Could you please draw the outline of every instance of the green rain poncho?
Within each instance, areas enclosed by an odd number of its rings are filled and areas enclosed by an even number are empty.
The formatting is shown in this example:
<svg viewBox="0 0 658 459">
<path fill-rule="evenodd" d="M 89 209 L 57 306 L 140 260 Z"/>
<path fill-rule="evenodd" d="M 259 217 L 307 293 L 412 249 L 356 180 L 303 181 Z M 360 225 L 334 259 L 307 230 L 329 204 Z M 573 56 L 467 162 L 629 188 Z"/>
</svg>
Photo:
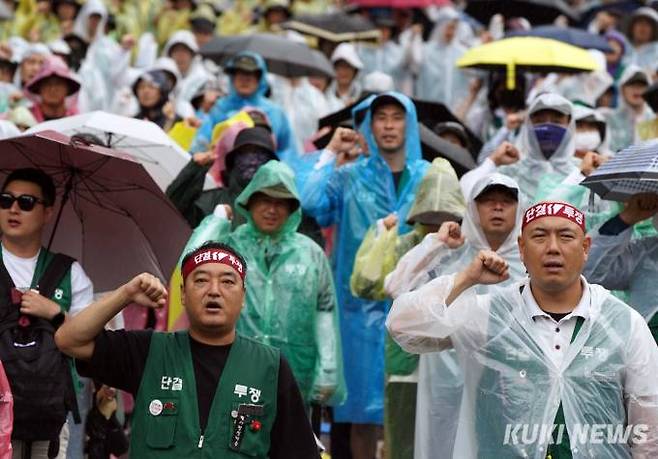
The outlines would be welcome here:
<svg viewBox="0 0 658 459">
<path fill-rule="evenodd" d="M 247 263 L 246 302 L 237 325 L 238 332 L 280 349 L 290 364 L 305 401 L 315 401 L 330 404 L 340 403 L 344 399 L 345 393 L 335 291 L 329 263 L 321 247 L 307 237 L 296 232 L 301 220 L 301 209 L 297 207 L 277 233 L 270 235 L 260 232 L 255 225 L 247 208 L 248 201 L 255 193 L 270 188 L 285 188 L 298 199 L 292 170 L 280 161 L 270 161 L 259 168 L 253 179 L 236 200 L 234 210 L 248 221 L 232 231 L 230 221 L 214 214 L 207 216 L 195 230 L 186 247 L 185 253 L 209 240 L 219 241 L 230 245 L 243 255 Z M 322 395 L 328 392 L 334 393 L 327 401 Z"/>
</svg>

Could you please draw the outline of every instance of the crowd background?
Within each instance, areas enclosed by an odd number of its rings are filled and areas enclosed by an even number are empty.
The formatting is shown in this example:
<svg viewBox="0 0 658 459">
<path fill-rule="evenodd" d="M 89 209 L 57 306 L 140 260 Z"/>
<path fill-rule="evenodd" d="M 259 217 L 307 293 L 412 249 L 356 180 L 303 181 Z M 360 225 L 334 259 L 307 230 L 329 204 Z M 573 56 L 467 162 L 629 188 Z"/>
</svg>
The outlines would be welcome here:
<svg viewBox="0 0 658 459">
<path fill-rule="evenodd" d="M 480 227 L 474 202 L 490 184 L 518 190 L 518 219 L 523 206 L 542 198 L 564 199 L 585 209 L 591 229 L 623 210 L 623 204 L 602 200 L 577 184 L 624 148 L 658 137 L 658 98 L 658 2 L 581 0 L 545 1 L 410 1 L 250 0 L 238 1 L 164 0 L 3 0 L 0 4 L 0 138 L 5 139 L 49 129 L 78 134 L 84 143 L 115 147 L 108 138 L 86 130 L 84 118 L 65 129 L 66 119 L 99 111 L 125 117 L 116 122 L 130 127 L 129 118 L 157 124 L 186 156 L 171 166 L 171 176 L 155 181 L 193 231 L 186 247 L 173 248 L 180 256 L 209 238 L 239 247 L 249 264 L 247 308 L 237 330 L 280 347 L 290 362 L 318 434 L 330 447 L 332 457 L 370 458 L 373 439 L 390 458 L 413 457 L 413 419 L 416 415 L 416 385 L 391 388 L 391 382 L 418 382 L 418 359 L 403 352 L 385 335 L 384 320 L 394 287 L 384 288 L 384 279 L 400 258 L 446 222 L 460 222 L 475 247 L 492 245 L 489 229 Z M 528 35 L 543 25 L 555 26 L 551 37 L 563 37 L 577 29 L 599 39 L 586 53 L 597 66 L 587 71 L 549 71 L 466 68 L 457 62 L 472 49 L 515 35 Z M 77 401 L 87 420 L 86 433 L 69 419 L 68 457 L 107 457 L 110 446 L 94 444 L 94 438 L 111 439 L 119 452 L 124 450 L 133 400 L 97 383 L 81 381 Z M 387 178 L 369 170 L 335 178 L 326 170 L 377 155 L 381 145 L 370 127 L 372 95 L 386 93 L 405 109 L 406 174 L 393 174 L 395 202 L 390 203 Z M 275 59 L 245 46 L 218 59 L 209 49 L 223 37 L 269 35 L 319 52 L 319 63 L 293 75 L 272 65 Z M 135 306 L 116 319 L 115 327 L 171 330 L 185 326 L 186 317 L 176 295 L 180 271 L 158 273 L 170 282 L 172 295 L 168 307 L 155 313 Z M 613 282 L 620 295 L 642 311 L 648 322 L 655 313 L 654 301 L 634 296 L 629 286 L 648 273 L 637 269 L 625 283 Z M 649 220 L 634 222 L 633 240 L 643 241 L 649 254 L 656 231 Z M 252 199 L 255 194 L 275 208 L 276 231 L 269 231 Z M 375 194 L 369 194 L 363 182 L 384 182 Z M 515 223 L 505 233 L 500 254 L 510 249 L 508 237 Z M 295 202 L 279 210 L 269 199 Z M 345 127 L 361 129 L 354 139 Z M 599 272 L 608 253 L 596 259 Z M 485 180 L 497 171 L 507 177 Z M 392 426 L 390 411 L 400 416 Z M 131 155 L 131 145 L 118 147 Z M 360 204 L 350 208 L 349 198 Z"/>
</svg>

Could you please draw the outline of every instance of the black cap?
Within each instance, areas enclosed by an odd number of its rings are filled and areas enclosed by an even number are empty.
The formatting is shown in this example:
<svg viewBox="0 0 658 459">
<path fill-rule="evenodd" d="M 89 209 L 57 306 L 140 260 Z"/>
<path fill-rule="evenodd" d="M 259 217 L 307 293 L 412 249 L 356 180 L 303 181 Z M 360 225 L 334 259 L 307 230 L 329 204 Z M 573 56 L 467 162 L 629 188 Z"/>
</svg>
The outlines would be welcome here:
<svg viewBox="0 0 658 459">
<path fill-rule="evenodd" d="M 400 106 L 406 113 L 406 107 L 402 103 L 402 102 L 395 97 L 389 94 L 383 94 L 378 96 L 371 102 L 370 109 L 373 114 L 379 107 L 386 105 L 390 105 L 394 104 Z"/>
<path fill-rule="evenodd" d="M 257 61 L 254 57 L 249 55 L 242 54 L 234 57 L 229 63 L 225 70 L 227 74 L 232 74 L 239 70 L 247 72 L 261 73 L 262 71 Z"/>
<path fill-rule="evenodd" d="M 487 186 L 475 197 L 476 202 L 480 197 L 490 192 L 499 191 L 508 194 L 515 199 L 518 203 L 518 189 L 511 188 L 499 183 L 495 183 Z"/>
<path fill-rule="evenodd" d="M 275 146 L 271 132 L 263 127 L 257 126 L 250 128 L 245 128 L 239 132 L 235 139 L 233 147 L 226 155 L 225 162 L 228 170 L 232 167 L 235 153 L 247 146 L 257 147 L 270 154 L 272 159 L 278 159 L 275 153 Z"/>
</svg>

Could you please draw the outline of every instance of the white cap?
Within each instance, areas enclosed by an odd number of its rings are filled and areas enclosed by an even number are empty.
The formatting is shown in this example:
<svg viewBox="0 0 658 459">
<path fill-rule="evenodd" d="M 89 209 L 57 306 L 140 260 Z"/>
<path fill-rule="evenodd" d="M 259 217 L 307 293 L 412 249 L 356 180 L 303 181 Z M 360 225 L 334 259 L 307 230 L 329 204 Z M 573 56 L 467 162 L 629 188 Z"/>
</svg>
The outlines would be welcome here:
<svg viewBox="0 0 658 459">
<path fill-rule="evenodd" d="M 353 67 L 359 70 L 363 68 L 363 64 L 356 51 L 356 48 L 350 43 L 344 42 L 337 46 L 332 55 L 331 60 L 332 64 L 335 64 L 338 60 L 343 60 Z"/>
<path fill-rule="evenodd" d="M 53 54 L 70 55 L 71 51 L 70 47 L 63 39 L 59 39 L 49 43 L 48 46 L 50 50 Z"/>
<path fill-rule="evenodd" d="M 394 89 L 394 81 L 391 76 L 385 73 L 379 71 L 375 71 L 368 74 L 364 77 L 363 84 L 363 90 L 377 93 L 381 93 L 395 90 Z"/>
</svg>

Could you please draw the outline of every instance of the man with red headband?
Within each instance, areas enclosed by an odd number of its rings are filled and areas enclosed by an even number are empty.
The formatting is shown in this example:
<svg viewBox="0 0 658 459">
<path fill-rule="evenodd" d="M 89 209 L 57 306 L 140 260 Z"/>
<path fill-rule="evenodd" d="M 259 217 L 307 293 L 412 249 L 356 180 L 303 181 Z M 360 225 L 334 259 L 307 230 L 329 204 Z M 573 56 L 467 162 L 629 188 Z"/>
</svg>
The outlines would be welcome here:
<svg viewBox="0 0 658 459">
<path fill-rule="evenodd" d="M 583 213 L 569 204 L 558 202 L 540 202 L 525 211 L 518 245 L 529 278 L 488 295 L 476 295 L 472 286 L 500 283 L 509 277 L 507 262 L 494 252 L 482 250 L 466 269 L 455 275 L 438 277 L 418 290 L 398 296 L 386 321 L 389 331 L 402 347 L 411 352 L 432 352 L 452 348 L 456 350 L 465 379 L 454 458 L 494 457 L 573 458 L 585 457 L 658 457 L 658 387 L 655 377 L 658 371 L 658 351 L 643 317 L 598 285 L 589 284 L 581 274 L 591 243 L 586 233 Z"/>
<path fill-rule="evenodd" d="M 281 356 L 279 350 L 236 334 L 235 327 L 245 300 L 245 281 L 247 266 L 242 256 L 229 246 L 217 243 L 207 243 L 185 256 L 181 265 L 183 281 L 181 298 L 190 322 L 189 329 L 173 333 L 161 333 L 150 331 L 104 331 L 105 324 L 128 304 L 135 302 L 152 308 L 166 304 L 167 292 L 160 280 L 149 274 L 141 274 L 93 304 L 80 316 L 66 322 L 56 334 L 57 343 L 62 351 L 77 359 L 81 372 L 105 383 L 132 393 L 136 399 L 132 422 L 130 457 L 135 458 L 234 458 L 246 457 L 267 458 L 317 458 L 318 452 L 300 393 L 288 364 Z"/>
</svg>

